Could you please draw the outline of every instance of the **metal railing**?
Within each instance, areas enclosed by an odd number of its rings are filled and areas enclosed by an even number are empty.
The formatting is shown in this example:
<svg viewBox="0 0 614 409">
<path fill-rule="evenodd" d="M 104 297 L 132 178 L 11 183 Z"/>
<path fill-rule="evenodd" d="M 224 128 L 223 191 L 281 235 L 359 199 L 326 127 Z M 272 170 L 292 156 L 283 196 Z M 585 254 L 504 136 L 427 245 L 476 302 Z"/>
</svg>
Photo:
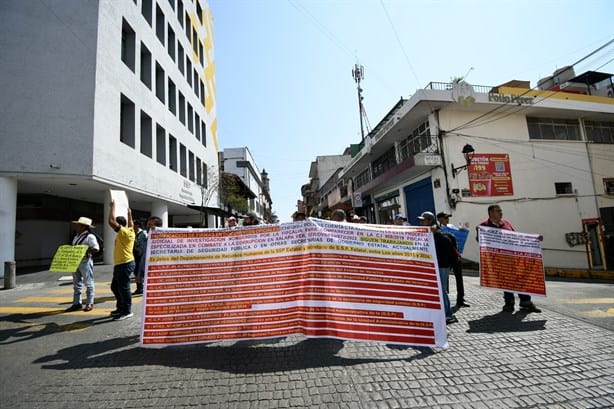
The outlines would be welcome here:
<svg viewBox="0 0 614 409">
<path fill-rule="evenodd" d="M 453 83 L 431 82 L 425 87 L 425 89 L 436 90 L 453 90 Z M 471 85 L 474 91 L 478 93 L 490 93 L 495 87 L 491 86 L 477 85 Z"/>
</svg>

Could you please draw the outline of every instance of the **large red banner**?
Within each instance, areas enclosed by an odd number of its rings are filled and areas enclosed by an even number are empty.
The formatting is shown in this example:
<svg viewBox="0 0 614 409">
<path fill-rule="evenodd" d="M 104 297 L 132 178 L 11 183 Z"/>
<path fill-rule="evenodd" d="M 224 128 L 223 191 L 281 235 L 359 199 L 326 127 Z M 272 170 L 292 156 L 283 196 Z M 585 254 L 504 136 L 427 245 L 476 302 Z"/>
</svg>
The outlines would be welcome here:
<svg viewBox="0 0 614 409">
<path fill-rule="evenodd" d="M 510 163 L 508 154 L 475 154 L 472 159 L 468 169 L 471 196 L 498 196 L 513 195 L 513 189 Z"/>
<path fill-rule="evenodd" d="M 546 296 L 545 277 L 541 247 L 541 243 L 537 234 L 530 234 L 494 228 L 480 226 L 478 231 L 480 246 L 480 282 L 481 286 L 534 295 Z"/>
<path fill-rule="evenodd" d="M 303 222 L 230 229 L 157 229 L 150 234 L 141 343 L 150 346 L 275 337 L 302 333 L 309 337 L 325 337 L 428 346 L 447 346 L 447 339 L 439 279 L 432 235 L 428 228 L 361 225 L 309 219 Z"/>
</svg>

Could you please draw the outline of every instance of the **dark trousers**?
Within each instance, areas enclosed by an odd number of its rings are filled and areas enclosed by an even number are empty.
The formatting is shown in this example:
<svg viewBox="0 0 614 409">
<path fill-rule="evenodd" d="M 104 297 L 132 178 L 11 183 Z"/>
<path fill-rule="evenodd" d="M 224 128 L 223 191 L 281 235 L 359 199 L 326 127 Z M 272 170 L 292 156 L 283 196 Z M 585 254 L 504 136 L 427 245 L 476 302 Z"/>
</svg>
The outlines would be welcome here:
<svg viewBox="0 0 614 409">
<path fill-rule="evenodd" d="M 130 286 L 130 274 L 134 271 L 135 265 L 134 261 L 122 264 L 115 265 L 113 271 L 113 276 L 111 284 L 111 289 L 116 299 L 116 309 L 123 314 L 131 313 L 132 300 Z"/>
<path fill-rule="evenodd" d="M 457 304 L 463 303 L 465 301 L 464 296 L 465 296 L 463 279 L 462 272 L 461 260 L 456 261 L 458 262 L 453 263 L 452 268 L 455 277 L 456 285 L 457 292 L 456 303 Z"/>
<path fill-rule="evenodd" d="M 526 294 L 518 294 L 519 298 L 519 304 L 521 307 L 525 306 L 529 306 L 532 304 L 531 300 L 531 296 Z M 504 296 L 505 304 L 513 306 L 515 303 L 514 293 L 510 292 L 504 292 Z"/>
</svg>

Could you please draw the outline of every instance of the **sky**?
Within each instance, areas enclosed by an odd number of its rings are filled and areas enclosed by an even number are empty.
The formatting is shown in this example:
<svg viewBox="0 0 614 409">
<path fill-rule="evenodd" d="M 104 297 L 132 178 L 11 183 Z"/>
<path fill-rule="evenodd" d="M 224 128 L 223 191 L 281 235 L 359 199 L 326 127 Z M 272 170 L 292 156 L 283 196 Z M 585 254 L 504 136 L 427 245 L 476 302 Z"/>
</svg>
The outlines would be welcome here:
<svg viewBox="0 0 614 409">
<path fill-rule="evenodd" d="M 300 187 L 309 181 L 310 164 L 320 155 L 340 155 L 351 144 L 360 143 L 361 135 L 356 83 L 351 75 L 355 63 L 364 66 L 364 77 L 361 83 L 368 125 L 373 129 L 401 97 L 407 98 L 431 82 L 450 82 L 452 78 L 463 76 L 469 84 L 495 86 L 513 79 L 530 81 L 532 87 L 559 68 L 575 63 L 614 38 L 614 1 L 604 0 L 427 1 L 423 0 L 208 0 L 213 15 L 219 149 L 248 146 L 260 170 L 265 169 L 269 175 L 273 210 L 282 222 L 289 221 L 301 196 Z M 573 66 L 577 75 L 590 69 L 614 74 L 614 48 L 613 44 Z"/>
</svg>

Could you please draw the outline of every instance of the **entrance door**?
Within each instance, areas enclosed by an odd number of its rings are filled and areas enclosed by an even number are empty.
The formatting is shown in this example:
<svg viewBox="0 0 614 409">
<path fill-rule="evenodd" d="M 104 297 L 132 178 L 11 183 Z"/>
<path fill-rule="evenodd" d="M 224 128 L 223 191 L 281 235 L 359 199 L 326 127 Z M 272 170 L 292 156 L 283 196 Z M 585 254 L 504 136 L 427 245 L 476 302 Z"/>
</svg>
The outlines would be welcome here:
<svg viewBox="0 0 614 409">
<path fill-rule="evenodd" d="M 594 269 L 605 269 L 605 260 L 604 241 L 600 219 L 583 219 L 583 230 L 587 238 L 587 243 L 586 245 L 589 262 L 589 268 Z"/>
<path fill-rule="evenodd" d="M 406 201 L 408 222 L 413 225 L 417 225 L 417 218 L 422 212 L 427 211 L 435 212 L 435 209 L 432 184 L 430 177 L 424 179 L 404 187 L 405 199 Z"/>
</svg>

